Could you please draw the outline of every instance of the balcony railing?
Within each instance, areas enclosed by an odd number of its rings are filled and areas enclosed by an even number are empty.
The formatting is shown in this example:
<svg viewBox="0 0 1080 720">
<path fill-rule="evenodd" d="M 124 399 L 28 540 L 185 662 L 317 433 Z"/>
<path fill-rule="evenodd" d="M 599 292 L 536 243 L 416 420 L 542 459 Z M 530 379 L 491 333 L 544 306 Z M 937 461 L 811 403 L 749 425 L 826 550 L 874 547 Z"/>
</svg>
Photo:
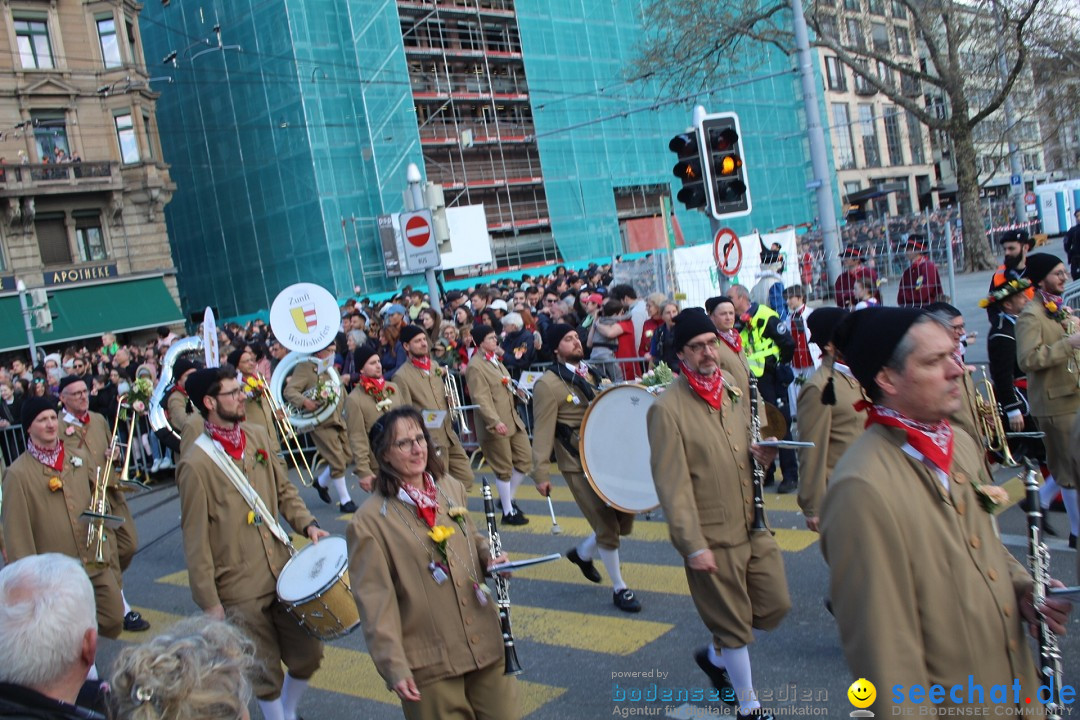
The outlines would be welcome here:
<svg viewBox="0 0 1080 720">
<path fill-rule="evenodd" d="M 123 183 L 118 163 L 104 161 L 100 162 L 49 163 L 39 164 L 0 165 L 0 195 L 13 195 L 31 192 L 39 194 L 56 194 L 68 192 L 81 192 L 89 190 L 109 190 L 122 188 Z"/>
</svg>

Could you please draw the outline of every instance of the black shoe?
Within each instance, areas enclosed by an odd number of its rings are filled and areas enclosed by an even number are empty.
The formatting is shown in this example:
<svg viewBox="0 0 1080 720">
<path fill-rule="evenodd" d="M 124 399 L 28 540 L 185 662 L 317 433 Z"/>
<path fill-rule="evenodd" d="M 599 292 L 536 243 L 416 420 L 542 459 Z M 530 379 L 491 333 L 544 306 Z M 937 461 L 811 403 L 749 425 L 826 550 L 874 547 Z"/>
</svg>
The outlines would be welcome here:
<svg viewBox="0 0 1080 720">
<path fill-rule="evenodd" d="M 314 486 L 320 498 L 323 502 L 327 504 L 331 504 L 332 500 L 328 488 L 321 486 L 316 479 Z"/>
<path fill-rule="evenodd" d="M 1068 540 L 1068 547 L 1072 549 L 1076 549 L 1077 545 L 1077 536 L 1073 534 L 1070 534 Z"/>
<path fill-rule="evenodd" d="M 766 488 L 770 487 L 774 485 L 774 478 L 770 476 L 766 476 L 762 483 L 762 488 Z"/>
<path fill-rule="evenodd" d="M 1041 527 L 1043 535 L 1050 537 L 1058 537 L 1058 534 L 1049 523 L 1045 515 L 1041 518 Z"/>
<path fill-rule="evenodd" d="M 503 525 L 520 526 L 528 524 L 529 520 L 520 510 L 516 509 L 510 514 L 503 514 Z"/>
<path fill-rule="evenodd" d="M 613 593 L 613 602 L 616 607 L 624 612 L 633 613 L 640 612 L 642 606 L 628 587 Z"/>
<path fill-rule="evenodd" d="M 602 579 L 592 560 L 582 560 L 577 552 L 576 548 L 572 548 L 566 554 L 567 559 L 579 567 L 584 577 L 594 583 L 600 583 Z"/>
<path fill-rule="evenodd" d="M 517 503 L 516 504 L 516 500 L 512 500 L 511 502 L 512 510 L 515 512 L 520 513 L 521 511 Z"/>
<path fill-rule="evenodd" d="M 781 482 L 776 491 L 777 494 L 787 494 L 797 490 L 797 483 L 798 482 L 786 479 Z"/>
<path fill-rule="evenodd" d="M 130 611 L 124 616 L 123 627 L 125 631 L 136 632 L 147 631 L 150 627 L 150 623 L 144 619 L 137 611 Z"/>
<path fill-rule="evenodd" d="M 715 666 L 709 659 L 707 645 L 695 651 L 694 658 L 701 669 L 709 678 L 714 688 L 720 691 L 720 699 L 729 705 L 734 706 L 738 703 L 734 688 L 726 669 Z"/>
<path fill-rule="evenodd" d="M 354 501 L 351 500 L 344 504 L 339 504 L 339 511 L 342 513 L 355 513 L 357 509 L 357 506 Z"/>
</svg>

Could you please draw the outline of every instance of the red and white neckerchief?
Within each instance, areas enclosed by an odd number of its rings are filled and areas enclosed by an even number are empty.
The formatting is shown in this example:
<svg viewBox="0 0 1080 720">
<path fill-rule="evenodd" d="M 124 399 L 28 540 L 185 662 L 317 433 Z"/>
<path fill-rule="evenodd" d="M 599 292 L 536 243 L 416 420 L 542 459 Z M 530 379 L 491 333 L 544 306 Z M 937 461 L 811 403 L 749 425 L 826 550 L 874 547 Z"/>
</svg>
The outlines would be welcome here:
<svg viewBox="0 0 1080 720">
<path fill-rule="evenodd" d="M 485 352 L 484 357 L 485 360 L 490 362 L 495 365 L 498 365 L 498 358 L 496 352 Z"/>
<path fill-rule="evenodd" d="M 431 372 L 431 360 L 430 356 L 418 357 L 414 356 L 410 356 L 410 361 L 414 366 L 422 371 L 429 373 Z"/>
<path fill-rule="evenodd" d="M 588 381 L 589 377 L 588 378 L 589 367 L 583 360 L 575 366 L 570 363 L 565 363 L 566 367 L 584 379 Z"/>
<path fill-rule="evenodd" d="M 44 465 L 58 472 L 62 471 L 65 454 L 63 443 L 57 442 L 57 447 L 51 450 L 39 447 L 32 440 L 27 442 L 27 452 Z"/>
<path fill-rule="evenodd" d="M 361 375 L 360 381 L 364 391 L 370 395 L 374 395 L 382 392 L 385 387 L 386 381 L 384 378 L 377 378 Z"/>
<path fill-rule="evenodd" d="M 84 427 L 88 426 L 90 422 L 90 415 L 89 410 L 84 416 L 77 416 L 69 411 L 65 410 L 65 421 L 69 422 L 69 424 L 77 424 Z"/>
<path fill-rule="evenodd" d="M 186 397 L 188 396 L 187 392 L 186 392 L 185 388 L 179 385 L 175 385 L 174 388 L 175 391 Z"/>
<path fill-rule="evenodd" d="M 718 369 L 710 375 L 706 376 L 691 370 L 686 363 L 681 363 L 684 376 L 692 389 L 713 409 L 719 411 L 722 405 L 725 386 L 722 372 Z"/>
<path fill-rule="evenodd" d="M 211 438 L 218 442 L 229 456 L 236 460 L 242 459 L 246 443 L 246 435 L 238 422 L 232 429 L 221 427 L 206 420 L 205 427 Z"/>
<path fill-rule="evenodd" d="M 718 336 L 737 354 L 742 352 L 742 338 L 740 333 L 733 329 L 732 330 L 722 331 L 718 331 Z"/>
<path fill-rule="evenodd" d="M 413 502 L 417 509 L 418 518 L 422 520 L 430 527 L 434 527 L 438 508 L 438 503 L 436 497 L 436 488 L 430 473 L 423 473 L 424 487 L 420 490 L 408 483 L 402 484 L 401 488 Z"/>
<path fill-rule="evenodd" d="M 947 475 L 950 471 L 953 453 L 954 433 L 947 420 L 942 420 L 934 426 L 918 422 L 892 409 L 863 401 L 855 403 L 855 410 L 867 410 L 866 428 L 875 423 L 905 430 L 907 443 L 926 458 L 932 464 Z"/>
</svg>

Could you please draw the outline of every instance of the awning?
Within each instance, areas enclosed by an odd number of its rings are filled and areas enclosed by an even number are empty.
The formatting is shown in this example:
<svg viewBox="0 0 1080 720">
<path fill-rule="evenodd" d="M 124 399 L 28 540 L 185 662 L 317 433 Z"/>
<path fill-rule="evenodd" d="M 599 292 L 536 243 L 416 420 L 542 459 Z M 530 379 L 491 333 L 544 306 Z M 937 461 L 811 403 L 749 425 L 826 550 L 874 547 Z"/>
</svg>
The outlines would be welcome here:
<svg viewBox="0 0 1080 720">
<path fill-rule="evenodd" d="M 885 196 L 893 192 L 902 191 L 907 189 L 907 184 L 897 183 L 885 184 L 875 187 L 850 193 L 846 197 L 847 202 L 853 204 L 859 204 L 874 199 Z"/>
<path fill-rule="evenodd" d="M 51 332 L 34 331 L 35 342 L 39 345 L 52 345 L 100 335 L 105 332 L 125 333 L 171 324 L 182 321 L 182 314 L 160 275 L 107 283 L 60 288 L 50 288 L 50 309 L 55 316 Z M 5 320 L 0 326 L 0 352 L 27 348 L 28 344 L 20 307 L 19 298 L 16 294 L 0 298 L 0 316 Z"/>
</svg>

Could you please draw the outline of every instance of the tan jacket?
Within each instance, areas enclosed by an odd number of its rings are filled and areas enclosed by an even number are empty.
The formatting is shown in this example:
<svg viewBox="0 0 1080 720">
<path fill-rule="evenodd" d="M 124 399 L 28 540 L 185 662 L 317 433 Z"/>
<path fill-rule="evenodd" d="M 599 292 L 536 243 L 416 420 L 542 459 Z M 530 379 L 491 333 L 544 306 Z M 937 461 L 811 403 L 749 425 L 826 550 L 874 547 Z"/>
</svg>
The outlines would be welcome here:
<svg viewBox="0 0 1080 720">
<path fill-rule="evenodd" d="M 510 378 L 510 373 L 501 361 L 485 361 L 479 352 L 466 367 L 466 380 L 472 402 L 478 406 L 475 415 L 482 423 L 478 422 L 478 431 L 482 428 L 490 434 L 494 434 L 495 428 L 500 422 L 505 424 L 508 430 L 506 437 L 510 437 L 519 431 L 525 432 L 525 426 L 515 407 L 515 398 L 509 387 L 503 384 L 503 378 Z"/>
<path fill-rule="evenodd" d="M 843 454 L 864 431 L 867 412 L 854 410 L 853 405 L 863 398 L 860 387 L 855 379 L 833 367 L 833 359 L 829 358 L 814 372 L 801 389 L 798 398 L 799 440 L 813 442 L 815 447 L 800 449 L 799 456 L 798 504 L 806 517 L 818 517 L 830 475 Z M 831 406 L 822 404 L 821 395 L 831 375 L 837 403 Z"/>
<path fill-rule="evenodd" d="M 1025 627 L 1017 607 L 1017 596 L 1032 585 L 1027 572 L 1011 555 L 997 538 L 991 516 L 982 509 L 972 482 L 989 483 L 981 449 L 968 435 L 957 432 L 948 492 L 932 470 L 903 451 L 904 431 L 874 424 L 853 444 L 835 469 L 821 512 L 821 547 L 831 572 L 831 597 L 846 659 L 853 676 L 869 678 L 879 689 L 873 709 L 878 718 L 892 716 L 890 688 L 896 685 L 967 685 L 970 674 L 985 688 L 1022 681 L 1021 698 L 1032 697 L 1037 684 Z"/>
<path fill-rule="evenodd" d="M 399 406 L 401 402 L 397 385 L 388 381 L 385 386 L 393 391 L 388 397 L 392 404 L 383 411 L 377 409 L 375 399 L 363 389 L 359 382 L 346 399 L 345 414 L 350 445 L 357 474 L 362 477 L 376 473 L 378 469 L 377 461 L 371 452 L 369 434 L 371 428 L 381 415 Z"/>
<path fill-rule="evenodd" d="M 750 398 L 750 372 L 745 353 L 736 353 L 722 340 L 718 338 L 718 363 L 720 367 L 735 384 L 742 393 L 742 398 L 746 399 Z M 744 414 L 745 420 L 749 424 L 750 412 L 750 403 L 746 401 L 740 403 L 740 408 Z"/>
<path fill-rule="evenodd" d="M 948 418 L 954 429 L 959 429 L 965 432 L 978 444 L 982 442 L 978 426 L 978 413 L 975 405 L 976 391 L 971 374 L 965 370 L 961 378 L 961 396 L 962 404 L 959 410 Z"/>
<path fill-rule="evenodd" d="M 1076 413 L 1080 405 L 1080 351 L 1072 349 L 1067 340 L 1067 335 L 1061 324 L 1050 317 L 1037 295 L 1036 300 L 1028 303 L 1018 317 L 1015 328 L 1018 360 L 1021 369 L 1027 373 L 1028 385 L 1028 399 L 1032 414 L 1037 417 L 1048 417 Z"/>
<path fill-rule="evenodd" d="M 282 390 L 282 397 L 296 408 L 302 408 L 304 399 L 304 392 L 314 388 L 318 382 L 328 383 L 330 378 L 328 373 L 318 374 L 316 366 L 313 362 L 303 362 L 297 364 Z M 344 428 L 343 407 L 345 402 L 339 402 L 333 413 L 323 422 L 319 423 L 319 427 L 327 427 L 334 426 Z"/>
<path fill-rule="evenodd" d="M 248 523 L 249 506 L 211 458 L 198 445 L 192 445 L 182 456 L 177 469 L 177 482 L 180 494 L 183 538 L 192 598 L 201 609 L 206 610 L 220 604 L 225 606 L 275 593 L 276 577 L 290 558 L 289 550 L 263 526 Z M 281 463 L 257 461 L 257 450 L 262 449 L 269 453 L 269 439 L 264 427 L 243 423 L 247 442 L 242 464 L 243 473 L 275 517 L 283 516 L 296 532 L 301 533 L 315 520 L 283 471 Z"/>
<path fill-rule="evenodd" d="M 432 360 L 432 371 L 426 374 L 407 360 L 394 375 L 394 381 L 398 389 L 399 397 L 396 402 L 396 406 L 412 405 L 420 411 L 431 410 L 449 411 L 443 378 L 436 372 L 437 364 Z M 437 446 L 449 448 L 456 445 L 460 447 L 461 443 L 454 428 L 448 411 L 440 428 L 428 429 Z"/>
<path fill-rule="evenodd" d="M 359 610 L 368 650 L 377 669 L 389 687 L 411 676 L 419 686 L 490 666 L 503 660 L 503 645 L 496 601 L 490 597 L 485 608 L 478 602 L 473 582 L 482 580 L 482 571 L 490 562 L 488 539 L 478 532 L 469 513 L 465 513 L 466 533 L 447 514 L 450 505 L 465 507 L 467 498 L 464 486 L 446 475 L 438 484 L 440 491 L 436 523 L 456 530 L 448 540 L 449 578 L 441 584 L 435 583 L 428 564 L 443 559 L 427 536 L 428 526 L 417 517 L 415 508 L 395 498 L 389 499 L 377 493 L 369 497 L 354 514 L 347 529 L 350 586 Z"/>
<path fill-rule="evenodd" d="M 561 473 L 584 473 L 581 461 L 577 454 L 579 430 L 589 404 L 584 394 L 575 386 L 549 370 L 542 375 L 533 387 L 533 469 L 531 475 L 537 485 L 549 481 L 550 460 L 553 450 Z M 556 439 L 556 422 L 569 426 L 574 431 L 573 452 L 569 451 L 561 440 Z M 589 381 L 595 385 L 600 381 L 591 371 Z M 568 402 L 568 395 L 578 398 L 578 403 Z"/>
<path fill-rule="evenodd" d="M 684 558 L 706 548 L 737 546 L 749 542 L 753 517 L 753 469 L 749 451 L 749 428 L 741 411 L 725 391 L 721 411 L 714 410 L 695 393 L 683 377 L 679 377 L 659 396 L 647 414 L 652 473 L 674 546 Z"/>
<path fill-rule="evenodd" d="M 173 389 L 166 401 L 166 413 L 169 424 L 175 432 L 182 435 L 185 427 L 191 417 L 197 417 L 201 414 L 193 406 L 188 396 L 178 389 Z"/>
<path fill-rule="evenodd" d="M 281 443 L 278 435 L 276 423 L 268 401 L 260 392 L 256 392 L 253 397 L 246 398 L 245 405 L 246 421 L 251 424 L 258 424 L 267 430 L 272 452 L 275 456 L 281 451 Z M 245 387 L 243 382 L 240 387 Z"/>
</svg>

